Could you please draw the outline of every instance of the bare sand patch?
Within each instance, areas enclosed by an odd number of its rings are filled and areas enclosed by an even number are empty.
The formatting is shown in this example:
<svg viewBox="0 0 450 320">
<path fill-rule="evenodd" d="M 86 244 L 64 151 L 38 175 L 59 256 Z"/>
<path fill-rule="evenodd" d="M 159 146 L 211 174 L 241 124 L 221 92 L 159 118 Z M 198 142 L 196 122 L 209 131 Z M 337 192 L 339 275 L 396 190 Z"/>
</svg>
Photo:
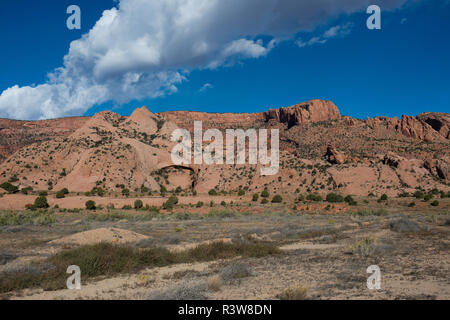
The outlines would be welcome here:
<svg viewBox="0 0 450 320">
<path fill-rule="evenodd" d="M 64 244 L 77 245 L 85 245 L 98 243 L 102 242 L 117 243 L 123 244 L 128 243 L 138 242 L 142 240 L 148 239 L 150 237 L 131 231 L 122 229 L 112 228 L 102 228 L 100 229 L 91 230 L 75 234 L 51 241 L 49 244 L 60 245 Z"/>
</svg>

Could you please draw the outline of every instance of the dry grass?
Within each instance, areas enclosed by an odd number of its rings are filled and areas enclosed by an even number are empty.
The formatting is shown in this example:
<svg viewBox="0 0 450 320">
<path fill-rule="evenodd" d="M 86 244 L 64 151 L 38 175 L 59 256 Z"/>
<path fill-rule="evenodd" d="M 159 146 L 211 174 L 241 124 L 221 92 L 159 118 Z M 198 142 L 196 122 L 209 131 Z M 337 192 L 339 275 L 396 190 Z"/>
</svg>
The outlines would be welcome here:
<svg viewBox="0 0 450 320">
<path fill-rule="evenodd" d="M 297 286 L 286 289 L 281 292 L 277 297 L 281 300 L 306 300 L 308 296 L 307 295 L 308 289 L 305 287 L 301 285 L 297 285 Z"/>
<path fill-rule="evenodd" d="M 165 248 L 157 248 L 139 249 L 128 246 L 115 245 L 108 243 L 103 243 L 92 245 L 85 245 L 58 253 L 50 257 L 43 262 L 38 263 L 36 268 L 31 268 L 29 272 L 16 271 L 0 274 L 0 293 L 34 287 L 40 287 L 46 290 L 57 290 L 65 287 L 67 277 L 66 270 L 69 265 L 76 265 L 80 267 L 84 280 L 100 276 L 109 277 L 119 274 L 131 274 L 136 273 L 146 268 L 161 267 L 174 264 L 212 261 L 220 259 L 226 259 L 238 256 L 257 257 L 280 253 L 279 249 L 271 244 L 258 243 L 242 244 L 231 244 L 220 242 L 201 245 L 195 248 L 180 252 L 171 252 Z"/>
<path fill-rule="evenodd" d="M 213 291 L 219 291 L 223 285 L 223 281 L 221 277 L 218 275 L 216 275 L 209 278 L 208 277 L 207 283 L 208 289 L 212 290 Z"/>
</svg>

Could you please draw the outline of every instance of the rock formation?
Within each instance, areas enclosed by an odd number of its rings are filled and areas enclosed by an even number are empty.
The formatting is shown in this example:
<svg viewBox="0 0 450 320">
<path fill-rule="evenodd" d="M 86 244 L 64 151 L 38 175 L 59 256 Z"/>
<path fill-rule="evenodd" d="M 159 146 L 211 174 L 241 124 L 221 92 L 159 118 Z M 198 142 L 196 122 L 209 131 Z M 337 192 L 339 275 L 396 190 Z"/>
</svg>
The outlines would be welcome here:
<svg viewBox="0 0 450 320">
<path fill-rule="evenodd" d="M 272 120 L 286 124 L 290 128 L 294 126 L 308 123 L 325 121 L 339 119 L 340 117 L 340 112 L 334 103 L 330 101 L 318 100 L 312 100 L 307 102 L 295 105 L 290 107 L 277 109 L 272 109 L 264 113 L 265 122 Z"/>
<path fill-rule="evenodd" d="M 327 151 L 325 155 L 326 158 L 328 162 L 329 162 L 332 164 L 344 164 L 346 160 L 346 156 L 341 152 L 338 152 L 334 146 L 330 145 L 327 146 Z"/>
<path fill-rule="evenodd" d="M 417 118 L 418 119 L 425 122 L 431 126 L 435 131 L 439 132 L 440 135 L 447 139 L 450 139 L 450 115 L 445 113 L 433 113 L 427 112 L 429 113 L 423 113 L 418 115 Z"/>
</svg>

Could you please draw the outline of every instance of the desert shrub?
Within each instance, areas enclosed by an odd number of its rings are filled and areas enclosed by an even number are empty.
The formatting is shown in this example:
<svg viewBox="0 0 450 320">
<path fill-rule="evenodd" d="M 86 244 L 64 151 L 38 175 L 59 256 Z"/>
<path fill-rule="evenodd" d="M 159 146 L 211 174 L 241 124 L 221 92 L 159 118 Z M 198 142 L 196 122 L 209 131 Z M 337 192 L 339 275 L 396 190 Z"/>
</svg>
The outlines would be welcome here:
<svg viewBox="0 0 450 320">
<path fill-rule="evenodd" d="M 351 249 L 353 254 L 363 256 L 369 256 L 373 254 L 375 250 L 377 243 L 377 239 L 370 237 L 366 237 L 368 238 L 364 238 L 357 241 L 353 244 Z"/>
<path fill-rule="evenodd" d="M 253 202 L 257 202 L 259 198 L 259 195 L 257 194 L 253 194 L 252 199 Z"/>
<path fill-rule="evenodd" d="M 434 201 L 430 203 L 430 205 L 435 207 L 439 206 L 439 201 L 438 200 L 434 200 Z"/>
<path fill-rule="evenodd" d="M 220 275 L 221 277 L 224 281 L 229 282 L 235 279 L 239 279 L 251 276 L 251 271 L 249 265 L 244 263 L 232 263 L 224 268 L 221 272 Z"/>
<path fill-rule="evenodd" d="M 187 300 L 206 300 L 207 296 L 205 292 L 208 286 L 202 281 L 191 281 L 186 283 L 183 283 L 172 288 L 156 291 L 158 292 L 151 293 L 147 300 L 172 300 L 176 301 Z"/>
<path fill-rule="evenodd" d="M 318 195 L 320 194 L 315 193 L 311 193 L 307 195 L 306 199 L 310 201 L 313 201 L 318 202 L 322 201 L 322 196 Z"/>
<path fill-rule="evenodd" d="M 221 277 L 217 275 L 208 278 L 207 283 L 208 289 L 214 291 L 219 291 L 223 285 L 223 281 Z"/>
<path fill-rule="evenodd" d="M 91 196 L 98 195 L 98 196 L 103 197 L 105 193 L 105 192 L 102 188 L 98 187 L 94 187 L 90 192 L 90 194 Z"/>
<path fill-rule="evenodd" d="M 213 209 L 205 216 L 208 218 L 229 218 L 237 216 L 235 215 L 237 214 L 233 211 L 227 210 L 225 209 L 221 210 Z"/>
<path fill-rule="evenodd" d="M 45 210 L 40 210 L 38 211 L 26 212 L 12 213 L 8 213 L 0 214 L 0 226 L 15 225 L 33 224 L 34 225 L 50 225 L 56 221 L 53 211 Z"/>
<path fill-rule="evenodd" d="M 418 232 L 422 229 L 421 228 L 417 222 L 405 218 L 401 218 L 390 222 L 390 229 L 395 232 L 405 233 Z"/>
<path fill-rule="evenodd" d="M 163 203 L 162 207 L 166 210 L 172 210 L 177 203 L 178 205 L 178 198 L 175 196 L 171 196 L 167 201 Z"/>
<path fill-rule="evenodd" d="M 412 203 L 408 203 L 410 204 L 407 206 L 411 208 L 416 206 L 416 203 L 414 202 L 410 202 Z"/>
<path fill-rule="evenodd" d="M 33 191 L 33 188 L 31 187 L 27 187 L 23 188 L 20 190 L 22 194 L 23 194 L 27 195 L 28 193 Z"/>
<path fill-rule="evenodd" d="M 122 189 L 122 192 L 121 192 L 123 196 L 124 196 L 128 197 L 130 194 L 130 190 L 126 188 Z"/>
<path fill-rule="evenodd" d="M 388 200 L 388 196 L 385 194 L 384 194 L 380 197 L 379 201 L 387 201 Z"/>
<path fill-rule="evenodd" d="M 221 201 L 221 205 L 225 207 L 227 205 L 225 201 Z"/>
<path fill-rule="evenodd" d="M 19 191 L 18 187 L 13 185 L 9 182 L 5 182 L 0 185 L 1 189 L 2 188 L 10 194 L 13 194 L 18 192 Z"/>
<path fill-rule="evenodd" d="M 189 220 L 191 219 L 191 215 L 188 213 L 180 213 L 182 212 L 178 213 L 177 212 L 176 216 L 175 216 L 177 220 Z"/>
<path fill-rule="evenodd" d="M 142 209 L 143 207 L 143 202 L 140 200 L 135 200 L 134 204 L 134 208 L 137 209 Z"/>
<path fill-rule="evenodd" d="M 347 195 L 344 199 L 345 202 L 352 206 L 358 205 L 357 204 L 357 203 L 353 198 L 351 195 Z"/>
<path fill-rule="evenodd" d="M 196 207 L 199 208 L 203 207 L 204 203 L 202 201 L 198 201 L 200 202 L 197 202 Z"/>
<path fill-rule="evenodd" d="M 92 200 L 88 200 L 85 204 L 86 209 L 89 210 L 95 210 L 96 208 L 96 203 Z"/>
<path fill-rule="evenodd" d="M 339 203 L 344 202 L 344 198 L 340 195 L 335 193 L 329 193 L 326 197 L 326 201 L 332 203 Z"/>
<path fill-rule="evenodd" d="M 269 202 L 267 198 L 263 198 L 261 201 L 261 204 L 267 204 Z"/>
<path fill-rule="evenodd" d="M 238 196 L 244 196 L 245 195 L 245 191 L 242 189 L 241 188 L 238 192 Z"/>
<path fill-rule="evenodd" d="M 131 210 L 132 208 L 132 206 L 130 205 L 125 205 L 121 208 L 124 210 Z"/>
<path fill-rule="evenodd" d="M 281 196 L 279 195 L 275 195 L 272 200 L 272 203 L 281 203 L 283 200 Z"/>
<path fill-rule="evenodd" d="M 261 193 L 261 197 L 266 198 L 268 198 L 270 196 L 269 192 L 267 188 L 265 188 Z"/>
<path fill-rule="evenodd" d="M 278 295 L 276 296 L 281 300 L 303 300 L 307 299 L 307 294 L 308 290 L 307 288 L 300 285 L 293 287 L 284 290 Z"/>
<path fill-rule="evenodd" d="M 419 190 L 417 191 L 412 195 L 417 199 L 421 199 L 424 198 L 424 193 L 422 191 Z"/>
<path fill-rule="evenodd" d="M 44 196 L 40 196 L 35 199 L 34 206 L 36 208 L 48 208 L 49 206 L 48 201 L 47 203 L 47 198 Z"/>
<path fill-rule="evenodd" d="M 360 216 L 384 216 L 388 214 L 388 213 L 385 209 L 369 210 L 364 210 L 362 209 L 352 213 L 353 215 Z"/>
<path fill-rule="evenodd" d="M 210 189 L 212 190 L 209 190 L 208 194 L 211 196 L 217 196 L 217 191 L 214 189 Z"/>
<path fill-rule="evenodd" d="M 56 198 L 61 199 L 61 198 L 65 198 L 65 193 L 61 190 L 56 193 Z"/>
<path fill-rule="evenodd" d="M 427 202 L 430 201 L 433 197 L 433 195 L 431 194 L 426 194 L 423 199 L 426 203 Z"/>
</svg>

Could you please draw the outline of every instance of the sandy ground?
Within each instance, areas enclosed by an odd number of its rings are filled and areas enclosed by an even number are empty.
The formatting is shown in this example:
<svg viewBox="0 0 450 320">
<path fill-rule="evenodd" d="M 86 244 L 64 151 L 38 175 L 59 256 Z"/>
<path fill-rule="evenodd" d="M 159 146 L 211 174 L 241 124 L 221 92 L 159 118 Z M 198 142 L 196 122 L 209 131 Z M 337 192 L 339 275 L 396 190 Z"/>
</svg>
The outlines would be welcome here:
<svg viewBox="0 0 450 320">
<path fill-rule="evenodd" d="M 62 242 L 74 245 L 104 241 L 115 242 L 117 238 L 126 243 L 132 244 L 144 239 L 151 240 L 153 245 L 163 246 L 175 251 L 183 250 L 213 241 L 235 242 L 237 238 L 272 242 L 281 249 L 282 254 L 260 258 L 239 258 L 201 263 L 182 264 L 144 270 L 136 274 L 128 274 L 106 279 L 93 279 L 83 282 L 81 290 L 42 291 L 42 289 L 30 289 L 9 293 L 2 296 L 11 299 L 148 299 L 162 292 L 176 298 L 181 287 L 190 294 L 199 293 L 209 299 L 276 299 L 283 290 L 297 286 L 307 287 L 307 299 L 450 299 L 450 233 L 447 214 L 399 213 L 390 213 L 384 216 L 355 216 L 347 214 L 284 215 L 275 212 L 271 215 L 241 216 L 224 219 L 176 220 L 87 222 L 82 213 L 59 216 L 57 223 L 51 226 L 12 226 L 0 227 L 0 252 L 7 252 L 17 255 L 16 259 L 0 266 L 0 272 L 15 263 L 23 263 L 42 258 L 63 249 Z M 244 264 L 250 271 L 250 275 L 242 278 L 225 281 L 216 289 L 208 288 L 208 279 L 221 275 L 224 269 L 234 264 Z M 377 264 L 381 270 L 381 290 L 369 290 L 366 284 L 368 276 L 366 268 Z M 391 229 L 390 223 L 400 218 L 408 219 L 419 225 L 421 232 L 398 232 Z M 372 239 L 374 244 L 361 251 L 355 250 L 355 246 L 365 239 Z"/>
</svg>

